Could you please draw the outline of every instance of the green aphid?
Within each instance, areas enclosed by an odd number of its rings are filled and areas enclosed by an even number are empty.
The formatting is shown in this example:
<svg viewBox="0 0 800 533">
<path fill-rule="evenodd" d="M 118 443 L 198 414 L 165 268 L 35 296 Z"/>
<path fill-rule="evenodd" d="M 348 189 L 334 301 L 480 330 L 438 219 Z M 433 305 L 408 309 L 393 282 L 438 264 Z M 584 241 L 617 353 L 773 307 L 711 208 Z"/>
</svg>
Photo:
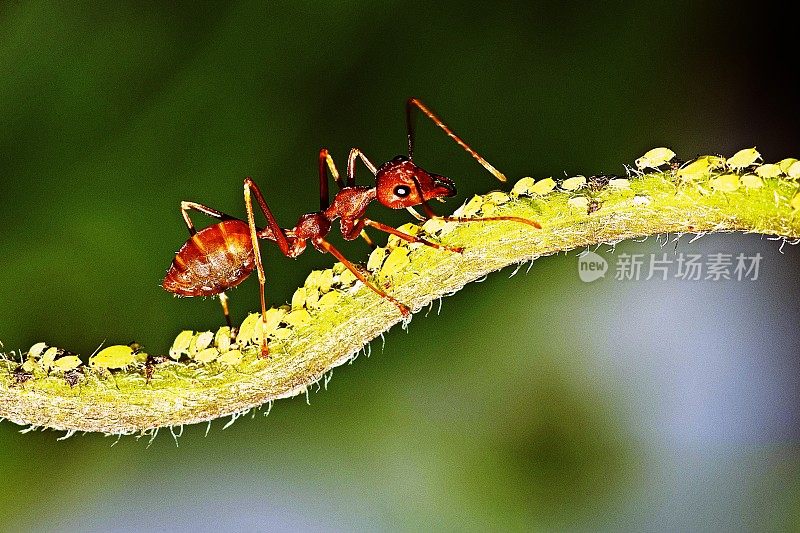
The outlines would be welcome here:
<svg viewBox="0 0 800 533">
<path fill-rule="evenodd" d="M 53 362 L 52 368 L 59 371 L 65 372 L 76 369 L 82 364 L 82 360 L 78 357 L 74 355 L 66 355 L 68 356 L 61 357 L 57 359 Z"/>
<path fill-rule="evenodd" d="M 480 209 L 484 202 L 482 196 L 475 195 L 464 205 L 455 212 L 453 216 L 460 217 L 469 217 L 474 215 L 478 213 Z"/>
<path fill-rule="evenodd" d="M 740 187 L 740 180 L 738 175 L 734 174 L 725 174 L 712 179 L 710 183 L 712 189 L 716 191 L 725 192 L 734 192 Z"/>
<path fill-rule="evenodd" d="M 796 161 L 791 165 L 787 168 L 786 173 L 787 176 L 792 179 L 796 179 L 800 178 L 800 161 Z"/>
<path fill-rule="evenodd" d="M 397 230 L 410 235 L 414 236 L 420 233 L 422 230 L 420 226 L 413 223 L 407 223 L 398 227 Z M 387 249 L 392 249 L 407 243 L 407 241 L 399 237 L 394 235 L 390 235 L 387 240 Z"/>
<path fill-rule="evenodd" d="M 502 205 L 506 203 L 510 200 L 510 196 L 504 192 L 500 191 L 494 191 L 484 195 L 484 202 L 493 204 L 497 206 Z"/>
<path fill-rule="evenodd" d="M 188 351 L 190 357 L 194 357 L 197 353 L 209 347 L 214 339 L 214 333 L 210 331 L 205 331 L 193 335 Z"/>
<path fill-rule="evenodd" d="M 405 268 L 410 262 L 408 255 L 408 249 L 402 248 L 395 248 L 388 256 L 381 269 L 380 273 L 385 276 L 390 276 Z"/>
<path fill-rule="evenodd" d="M 235 366 L 241 363 L 243 358 L 243 354 L 240 350 L 236 349 L 237 350 L 232 350 L 220 355 L 216 361 L 226 366 Z"/>
<path fill-rule="evenodd" d="M 51 369 L 59 351 L 57 347 L 49 347 L 44 353 L 41 360 L 41 364 L 45 371 L 49 371 Z"/>
<path fill-rule="evenodd" d="M 757 167 L 754 172 L 758 177 L 766 179 L 775 178 L 783 174 L 779 165 L 770 163 L 771 164 L 764 164 Z"/>
<path fill-rule="evenodd" d="M 339 274 L 339 282 L 340 286 L 345 287 L 350 287 L 356 283 L 358 279 L 353 272 L 348 269 Z"/>
<path fill-rule="evenodd" d="M 586 185 L 587 181 L 584 176 L 577 176 L 566 179 L 561 183 L 561 188 L 568 191 L 575 191 Z"/>
<path fill-rule="evenodd" d="M 267 335 L 269 335 L 277 329 L 280 323 L 284 320 L 287 315 L 287 310 L 282 308 L 267 309 L 265 320 L 265 330 Z M 257 336 L 260 343 L 260 331 L 257 331 Z"/>
<path fill-rule="evenodd" d="M 485 202 L 481 207 L 482 216 L 493 216 L 497 210 L 498 206 L 492 202 Z"/>
<path fill-rule="evenodd" d="M 308 322 L 311 321 L 311 317 L 307 310 L 303 309 L 294 310 L 283 318 L 283 321 L 293 326 L 299 326 Z"/>
<path fill-rule="evenodd" d="M 299 287 L 293 294 L 291 301 L 291 309 L 296 310 L 303 309 L 305 304 L 306 298 L 306 287 Z"/>
<path fill-rule="evenodd" d="M 250 313 L 240 325 L 236 339 L 239 344 L 242 345 L 252 343 L 255 333 L 256 326 L 259 322 L 261 318 L 260 313 Z"/>
<path fill-rule="evenodd" d="M 797 158 L 786 158 L 779 162 L 778 165 L 781 170 L 782 173 L 787 174 L 788 174 L 788 169 L 799 160 L 795 159 Z"/>
<path fill-rule="evenodd" d="M 676 155 L 671 149 L 664 147 L 658 147 L 650 150 L 635 161 L 637 168 L 642 169 L 651 168 L 656 169 L 670 162 Z"/>
<path fill-rule="evenodd" d="M 432 218 L 423 223 L 422 228 L 427 234 L 432 235 L 440 231 L 448 223 L 440 218 Z"/>
<path fill-rule="evenodd" d="M 742 149 L 736 153 L 731 157 L 727 159 L 727 163 L 730 168 L 736 170 L 740 170 L 751 166 L 761 159 L 761 155 L 754 146 L 753 148 Z"/>
<path fill-rule="evenodd" d="M 375 248 L 370 254 L 366 266 L 368 271 L 376 271 L 380 269 L 386 257 L 388 252 L 386 248 Z"/>
<path fill-rule="evenodd" d="M 429 236 L 437 233 L 440 235 L 445 235 L 457 227 L 458 223 L 454 222 L 446 221 L 440 218 L 430 218 L 422 226 L 422 230 L 426 232 Z"/>
<path fill-rule="evenodd" d="M 531 187 L 530 192 L 535 195 L 543 196 L 548 194 L 554 190 L 556 186 L 556 183 L 554 179 L 549 177 L 539 180 Z"/>
<path fill-rule="evenodd" d="M 264 332 L 268 336 L 276 329 L 282 320 L 287 314 L 285 309 L 279 308 L 272 308 L 267 310 L 265 317 L 265 324 L 262 326 L 260 313 L 252 313 L 247 316 L 240 327 L 237 337 L 237 341 L 240 345 L 255 344 L 260 344 Z"/>
<path fill-rule="evenodd" d="M 304 287 L 315 288 L 319 286 L 319 279 L 322 271 L 318 270 L 312 270 L 307 277 L 304 283 Z"/>
<path fill-rule="evenodd" d="M 567 203 L 570 208 L 581 211 L 585 212 L 588 210 L 589 200 L 587 197 L 582 196 L 578 196 L 569 199 Z"/>
<path fill-rule="evenodd" d="M 89 367 L 96 368 L 107 369 L 109 370 L 126 368 L 135 364 L 135 359 L 132 347 L 125 345 L 113 345 L 104 349 L 89 359 Z"/>
<path fill-rule="evenodd" d="M 210 363 L 214 361 L 219 357 L 220 353 L 218 349 L 214 347 L 209 347 L 200 351 L 195 355 L 194 360 L 202 364 L 206 364 Z"/>
<path fill-rule="evenodd" d="M 334 273 L 332 269 L 327 269 L 322 271 L 319 277 L 319 292 L 323 294 L 327 293 L 331 290 L 333 283 L 333 279 Z"/>
<path fill-rule="evenodd" d="M 678 169 L 676 173 L 676 178 L 686 181 L 694 181 L 706 176 L 713 167 L 713 162 L 708 160 L 706 157 L 703 157 L 693 161 Z"/>
<path fill-rule="evenodd" d="M 608 185 L 609 189 L 620 190 L 626 190 L 630 189 L 630 180 L 623 178 L 617 178 L 609 180 Z"/>
<path fill-rule="evenodd" d="M 317 307 L 320 296 L 318 288 L 306 287 L 306 297 L 304 306 L 308 309 L 313 309 Z"/>
<path fill-rule="evenodd" d="M 223 326 L 218 329 L 214 337 L 214 346 L 221 352 L 225 352 L 230 349 L 231 341 L 231 328 L 227 326 Z"/>
<path fill-rule="evenodd" d="M 188 355 L 188 350 L 194 335 L 193 330 L 183 330 L 176 337 L 171 348 L 169 350 L 169 356 L 175 360 L 179 360 L 182 355 Z"/>
<path fill-rule="evenodd" d="M 318 305 L 320 308 L 324 308 L 331 307 L 337 305 L 341 297 L 341 292 L 337 291 L 331 291 L 324 294 L 319 300 Z"/>
<path fill-rule="evenodd" d="M 707 155 L 705 156 L 700 156 L 697 160 L 703 160 L 707 162 L 711 170 L 725 168 L 727 161 L 724 157 L 713 155 Z"/>
<path fill-rule="evenodd" d="M 511 196 L 531 196 L 531 189 L 534 184 L 534 179 L 531 177 L 524 177 L 516 182 L 513 187 L 511 191 Z"/>
<path fill-rule="evenodd" d="M 746 174 L 741 177 L 741 183 L 745 188 L 752 189 L 758 189 L 763 187 L 764 183 L 762 178 L 754 174 Z"/>
<path fill-rule="evenodd" d="M 21 366 L 22 370 L 30 374 L 33 374 L 39 371 L 43 371 L 44 369 L 36 359 L 31 357 L 28 357 Z"/>
<path fill-rule="evenodd" d="M 42 354 L 47 347 L 46 343 L 40 342 L 33 345 L 28 351 L 28 357 L 31 358 L 36 358 L 36 359 L 40 358 Z"/>
</svg>

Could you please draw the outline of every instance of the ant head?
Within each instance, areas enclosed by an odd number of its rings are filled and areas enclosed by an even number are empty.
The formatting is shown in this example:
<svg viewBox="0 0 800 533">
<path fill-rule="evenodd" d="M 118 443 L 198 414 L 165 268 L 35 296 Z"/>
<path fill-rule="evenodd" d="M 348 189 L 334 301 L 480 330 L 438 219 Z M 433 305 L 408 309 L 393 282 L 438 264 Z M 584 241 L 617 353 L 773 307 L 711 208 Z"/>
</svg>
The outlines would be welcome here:
<svg viewBox="0 0 800 533">
<path fill-rule="evenodd" d="M 376 196 L 378 201 L 389 208 L 398 209 L 420 205 L 424 201 L 454 196 L 456 192 L 455 185 L 449 178 L 428 172 L 414 164 L 408 157 L 398 156 L 379 167 L 376 176 Z"/>
</svg>

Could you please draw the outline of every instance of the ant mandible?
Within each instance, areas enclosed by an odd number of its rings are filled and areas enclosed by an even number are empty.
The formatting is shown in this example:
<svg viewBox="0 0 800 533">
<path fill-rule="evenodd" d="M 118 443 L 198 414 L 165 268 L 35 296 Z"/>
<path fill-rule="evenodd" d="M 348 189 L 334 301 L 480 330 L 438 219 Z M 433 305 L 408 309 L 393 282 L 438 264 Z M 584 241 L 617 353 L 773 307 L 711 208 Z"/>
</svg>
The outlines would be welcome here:
<svg viewBox="0 0 800 533">
<path fill-rule="evenodd" d="M 346 184 L 340 177 L 332 158 L 324 147 L 319 153 L 320 211 L 302 215 L 293 229 L 280 228 L 255 181 L 248 177 L 244 180 L 244 196 L 247 214 L 247 222 L 200 204 L 186 201 L 181 203 L 181 212 L 191 236 L 177 253 L 162 283 L 164 289 L 180 296 L 219 296 L 227 324 L 231 323 L 225 291 L 238 285 L 256 269 L 260 286 L 262 325 L 265 325 L 266 303 L 264 291 L 265 277 L 258 239 L 274 241 L 286 257 L 295 258 L 305 250 L 308 240 L 319 252 L 332 254 L 361 281 L 373 291 L 396 306 L 404 317 L 410 315 L 410 309 L 371 282 L 326 239 L 334 221 L 340 219 L 341 232 L 345 240 L 354 240 L 360 236 L 371 243 L 363 228 L 368 227 L 394 235 L 404 240 L 460 254 L 463 249 L 435 243 L 401 231 L 364 216 L 366 209 L 374 200 L 391 209 L 407 209 L 420 220 L 427 220 L 412 208 L 421 205 L 428 217 L 457 222 L 514 221 L 541 228 L 538 222 L 524 218 L 503 216 L 478 218 L 438 217 L 427 203 L 431 200 L 455 196 L 456 190 L 453 181 L 447 177 L 427 172 L 413 162 L 414 138 L 414 112 L 419 110 L 500 181 L 505 182 L 506 177 L 471 148 L 418 99 L 412 98 L 406 102 L 408 156 L 398 156 L 377 168 L 357 147 L 351 150 L 348 159 Z M 355 165 L 359 158 L 376 178 L 375 187 L 355 185 Z M 221 221 L 197 232 L 188 214 L 191 209 Z M 267 227 L 259 228 L 255 225 L 252 195 L 254 195 L 267 221 Z M 331 203 L 329 196 L 328 170 L 339 188 Z M 262 335 L 261 356 L 268 357 L 267 335 Z"/>
</svg>

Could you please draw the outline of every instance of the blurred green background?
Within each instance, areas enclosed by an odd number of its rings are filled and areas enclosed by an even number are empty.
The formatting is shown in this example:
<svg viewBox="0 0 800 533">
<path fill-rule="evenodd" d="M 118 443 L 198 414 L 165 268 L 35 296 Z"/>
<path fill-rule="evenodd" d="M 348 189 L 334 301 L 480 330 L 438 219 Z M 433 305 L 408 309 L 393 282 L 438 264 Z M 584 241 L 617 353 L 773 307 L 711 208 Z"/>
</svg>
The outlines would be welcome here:
<svg viewBox="0 0 800 533">
<path fill-rule="evenodd" d="M 768 161 L 800 155 L 795 39 L 788 15 L 760 4 L 673 2 L 604 3 L 312 2 L 139 2 L 0 2 L 0 338 L 9 352 L 43 340 L 87 355 L 102 342 L 142 342 L 150 351 L 164 351 L 180 328 L 213 328 L 222 321 L 216 301 L 173 298 L 158 286 L 174 252 L 187 237 L 177 206 L 185 198 L 243 217 L 241 179 L 252 174 L 285 226 L 317 206 L 316 152 L 327 146 L 342 166 L 349 147 L 358 146 L 377 163 L 404 151 L 403 101 L 419 96 L 495 165 L 513 178 L 620 172 L 647 149 L 666 144 L 684 158 L 756 145 Z M 337 370 L 327 392 L 277 403 L 268 418 L 243 419 L 222 432 L 222 424 L 186 428 L 177 448 L 166 430 L 153 443 L 88 435 L 57 443 L 54 432 L 20 435 L 11 423 L 0 424 L 0 530 L 439 529 L 452 530 L 791 529 L 800 523 L 797 332 L 799 251 L 756 236 L 731 235 L 662 245 L 653 240 L 597 250 L 611 260 L 619 251 L 764 254 L 760 279 L 754 282 L 618 281 L 579 282 L 575 253 L 538 260 L 527 275 L 496 274 L 444 301 L 442 316 L 416 317 L 407 334 L 398 328 L 386 335 L 386 347 Z M 416 159 L 422 166 L 456 179 L 460 193 L 450 206 L 498 184 L 431 125 L 420 122 Z M 311 269 L 331 265 L 332 259 L 312 251 L 293 262 L 266 246 L 270 301 L 283 303 Z M 257 283 L 251 279 L 230 295 L 237 320 L 258 306 Z M 352 259 L 366 260 L 366 247 L 359 241 L 341 246 Z M 399 225 L 409 216 L 375 209 L 373 217 Z"/>
</svg>

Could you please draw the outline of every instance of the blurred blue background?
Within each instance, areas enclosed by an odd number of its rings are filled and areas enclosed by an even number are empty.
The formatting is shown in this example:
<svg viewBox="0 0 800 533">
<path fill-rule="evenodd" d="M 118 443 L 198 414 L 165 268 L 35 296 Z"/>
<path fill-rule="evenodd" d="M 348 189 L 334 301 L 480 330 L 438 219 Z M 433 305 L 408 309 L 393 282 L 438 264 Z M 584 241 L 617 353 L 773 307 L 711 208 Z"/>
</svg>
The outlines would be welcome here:
<svg viewBox="0 0 800 533">
<path fill-rule="evenodd" d="M 221 319 L 216 301 L 172 298 L 158 284 L 186 233 L 178 209 L 180 200 L 194 200 L 242 216 L 241 179 L 250 174 L 260 183 L 280 222 L 288 225 L 317 206 L 316 152 L 326 145 L 342 167 L 348 148 L 358 146 L 377 163 L 404 151 L 403 101 L 418 95 L 494 164 L 512 178 L 620 172 L 647 149 L 666 144 L 684 158 L 756 145 L 768 162 L 800 154 L 795 39 L 787 14 L 760 4 L 669 2 L 610 3 L 302 2 L 142 2 L 0 3 L 0 338 L 8 352 L 44 340 L 88 355 L 99 343 L 139 341 L 152 351 L 164 351 L 180 328 L 215 328 Z M 53 432 L 21 435 L 7 422 L 0 425 L 0 486 L 7 502 L 0 510 L 0 530 L 437 529 L 459 530 L 794 529 L 800 521 L 798 426 L 798 250 L 758 236 L 729 235 L 678 241 L 677 252 L 764 255 L 756 281 L 579 281 L 576 252 L 538 260 L 527 275 L 496 274 L 444 301 L 442 315 L 416 316 L 407 334 L 398 328 L 387 335 L 386 347 L 335 371 L 327 392 L 277 403 L 268 418 L 243 419 L 229 428 L 188 427 L 176 446 L 166 431 L 147 449 L 144 441 L 83 436 L 57 443 Z M 498 184 L 431 125 L 421 122 L 416 158 L 425 167 L 456 179 L 460 193 L 450 206 Z M 311 269 L 331 265 L 332 259 L 312 251 L 293 262 L 266 246 L 270 301 L 283 303 Z M 611 262 L 622 252 L 657 254 L 677 248 L 651 240 L 596 250 Z M 257 283 L 252 279 L 231 294 L 235 319 L 258 306 Z M 341 245 L 350 258 L 366 260 L 366 247 L 359 242 Z M 409 217 L 376 209 L 374 217 L 397 225 Z"/>
</svg>

